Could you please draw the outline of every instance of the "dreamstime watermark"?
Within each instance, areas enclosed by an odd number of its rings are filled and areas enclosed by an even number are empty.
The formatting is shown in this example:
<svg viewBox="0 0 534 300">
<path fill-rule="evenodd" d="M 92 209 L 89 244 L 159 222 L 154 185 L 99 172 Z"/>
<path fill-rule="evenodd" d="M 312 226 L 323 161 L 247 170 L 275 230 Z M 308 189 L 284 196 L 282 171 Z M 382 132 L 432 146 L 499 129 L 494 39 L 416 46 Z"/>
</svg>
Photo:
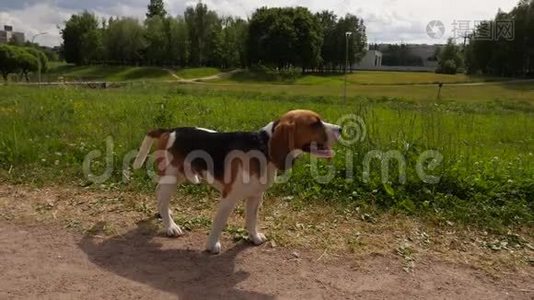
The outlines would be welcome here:
<svg viewBox="0 0 534 300">
<path fill-rule="evenodd" d="M 445 26 L 442 21 L 438 20 L 432 20 L 427 24 L 426 28 L 426 32 L 429 37 L 435 39 L 439 39 L 443 37 L 445 33 Z"/>
<path fill-rule="evenodd" d="M 347 114 L 338 119 L 336 123 L 344 129 L 338 140 L 339 144 L 338 148 L 345 148 L 337 156 L 335 164 L 321 164 L 318 157 L 311 155 L 309 167 L 310 175 L 316 182 L 323 184 L 330 182 L 341 175 L 346 180 L 350 182 L 360 178 L 364 183 L 368 183 L 371 179 L 373 172 L 379 173 L 381 181 L 385 183 L 391 182 L 390 177 L 402 184 L 407 183 L 406 175 L 408 166 L 411 162 L 418 177 L 423 183 L 434 184 L 439 183 L 440 177 L 431 173 L 439 167 L 443 160 L 442 154 L 435 150 L 427 150 L 420 153 L 415 160 L 408 162 L 406 157 L 400 150 L 371 150 L 362 155 L 358 153 L 358 144 L 362 144 L 367 138 L 367 127 L 362 117 L 351 114 Z M 258 150 L 245 151 L 235 150 L 228 153 L 222 162 L 223 168 L 206 150 L 196 150 L 189 152 L 183 160 L 180 170 L 173 164 L 175 158 L 171 152 L 164 150 L 158 150 L 148 155 L 145 170 L 148 177 L 161 184 L 172 184 L 183 181 L 198 183 L 203 180 L 213 185 L 217 180 L 224 184 L 239 180 L 244 184 L 252 183 L 269 184 L 275 169 L 270 158 L 264 153 Z M 112 178 L 116 165 L 114 154 L 114 142 L 112 137 L 108 136 L 105 140 L 106 148 L 105 153 L 99 150 L 93 150 L 86 155 L 82 167 L 83 172 L 87 180 L 97 184 L 101 184 Z M 283 183 L 289 181 L 292 175 L 291 167 L 295 158 L 304 152 L 300 149 L 294 149 L 286 154 L 284 161 L 286 172 L 275 178 L 274 183 Z M 121 162 L 122 179 L 125 183 L 130 181 L 133 175 L 132 164 L 138 153 L 138 150 L 131 150 L 122 157 Z M 320 148 L 316 143 L 312 143 L 307 151 L 311 153 L 319 153 L 326 150 Z M 237 164 L 242 173 L 236 175 L 232 164 Z M 95 174 L 94 169 L 96 165 L 100 173 Z M 340 167 L 344 170 L 344 174 L 338 172 Z M 396 166 L 396 170 L 392 171 L 391 166 Z M 359 175 L 356 170 L 362 170 Z M 358 157 L 362 161 L 355 161 Z"/>
<path fill-rule="evenodd" d="M 488 21 L 484 20 L 454 20 L 450 25 L 450 32 L 451 34 L 450 38 L 457 39 L 464 39 L 469 38 L 476 40 L 499 41 L 497 40 L 511 41 L 515 39 L 515 24 L 514 20 L 505 19 L 503 20 Z M 426 32 L 429 37 L 433 39 L 440 39 L 444 37 L 447 30 L 444 23 L 439 20 L 431 20 L 426 26 Z"/>
</svg>

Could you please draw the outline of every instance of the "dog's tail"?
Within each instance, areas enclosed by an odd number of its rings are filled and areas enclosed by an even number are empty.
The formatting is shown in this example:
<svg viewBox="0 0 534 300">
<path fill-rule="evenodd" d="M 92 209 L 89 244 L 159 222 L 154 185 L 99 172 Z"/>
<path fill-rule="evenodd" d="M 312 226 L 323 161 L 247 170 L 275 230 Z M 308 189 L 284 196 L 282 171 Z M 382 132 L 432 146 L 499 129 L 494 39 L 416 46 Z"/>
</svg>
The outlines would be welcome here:
<svg viewBox="0 0 534 300">
<path fill-rule="evenodd" d="M 145 161 L 151 149 L 154 140 L 160 138 L 161 135 L 170 131 L 171 130 L 165 129 L 156 129 L 147 133 L 141 145 L 134 162 L 133 165 L 133 169 L 137 169 L 141 168 Z"/>
</svg>

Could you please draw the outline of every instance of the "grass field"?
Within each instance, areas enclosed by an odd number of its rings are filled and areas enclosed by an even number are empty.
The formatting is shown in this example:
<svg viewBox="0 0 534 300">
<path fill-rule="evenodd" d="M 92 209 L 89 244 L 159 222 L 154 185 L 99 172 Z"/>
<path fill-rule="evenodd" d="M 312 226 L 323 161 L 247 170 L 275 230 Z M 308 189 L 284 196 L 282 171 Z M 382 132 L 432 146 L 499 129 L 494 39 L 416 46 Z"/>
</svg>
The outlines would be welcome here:
<svg viewBox="0 0 534 300">
<path fill-rule="evenodd" d="M 365 85 L 397 85 L 401 84 L 405 85 L 416 84 L 431 84 L 440 82 L 447 83 L 463 83 L 480 82 L 496 80 L 498 78 L 479 76 L 470 76 L 463 74 L 447 75 L 449 74 L 438 74 L 430 72 L 403 72 L 393 71 L 389 72 L 367 71 L 354 71 L 346 75 L 348 84 Z M 291 80 L 286 80 L 278 83 L 302 85 L 328 85 L 339 86 L 343 85 L 345 76 L 342 74 L 320 75 L 316 74 L 309 74 L 300 76 Z M 260 82 L 269 83 L 274 83 L 270 80 L 267 80 L 261 73 L 249 71 L 233 74 L 235 75 L 218 81 L 222 83 L 256 83 Z"/>
<path fill-rule="evenodd" d="M 176 75 L 182 78 L 187 79 L 200 78 L 215 75 L 221 72 L 221 70 L 217 68 L 214 68 L 205 67 L 201 68 L 185 68 L 176 70 Z"/>
<path fill-rule="evenodd" d="M 95 188 L 150 191 L 153 185 L 144 172 L 134 173 L 130 181 L 123 182 L 122 159 L 129 151 L 137 149 L 146 131 L 151 128 L 195 125 L 222 130 L 256 130 L 289 109 L 306 108 L 320 112 L 328 121 L 335 122 L 348 114 L 359 116 L 364 121 L 367 134 L 364 140 L 349 146 L 338 145 L 333 163 L 336 168 L 334 179 L 327 183 L 316 182 L 310 175 L 311 162 L 308 158 L 300 159 L 288 183 L 275 185 L 268 197 L 294 197 L 295 204 L 323 202 L 339 204 L 347 209 L 357 209 L 371 219 L 382 211 L 414 215 L 438 223 L 452 222 L 502 232 L 515 227 L 532 226 L 534 221 L 534 137 L 534 124 L 532 100 L 533 86 L 525 84 L 514 88 L 507 86 L 465 86 L 443 91 L 444 100 L 435 101 L 435 92 L 418 87 L 398 87 L 386 89 L 382 86 L 350 87 L 347 103 L 340 101 L 340 90 L 319 84 L 305 86 L 254 84 L 200 84 L 180 85 L 145 83 L 114 89 L 101 90 L 69 87 L 31 87 L 9 86 L 0 88 L 0 154 L 1 178 L 10 182 L 29 182 L 40 184 L 52 182 L 73 183 L 85 186 L 90 184 L 82 172 L 81 166 L 87 154 L 94 150 L 106 151 L 106 137 L 113 139 L 113 169 L 111 178 Z M 400 182 L 396 170 L 387 182 L 382 182 L 379 159 L 372 162 L 369 179 L 364 183 L 364 163 L 366 154 L 377 150 L 385 152 L 393 150 L 400 154 L 406 163 L 406 183 Z M 427 150 L 439 151 L 444 160 L 430 174 L 441 177 L 438 185 L 420 181 L 415 168 L 420 155 Z M 188 186 L 182 190 L 191 195 L 201 197 L 213 193 L 204 187 Z M 105 170 L 106 161 L 100 157 L 92 166 L 95 173 Z M 327 172 L 330 165 L 321 161 L 318 172 Z M 394 170 L 401 164 L 392 160 L 389 169 Z M 347 172 L 354 175 L 352 180 L 345 179 Z"/>
<path fill-rule="evenodd" d="M 434 101 L 471 103 L 475 104 L 500 103 L 504 106 L 521 106 L 527 109 L 532 109 L 531 105 L 534 101 L 534 83 L 491 83 L 478 86 L 444 84 L 438 101 L 438 93 L 439 89 L 437 85 L 360 85 L 348 84 L 346 93 L 351 97 L 361 97 L 377 99 L 382 98 L 386 99 L 393 98 L 411 102 L 434 102 Z M 343 87 L 335 85 L 311 85 L 259 83 L 250 83 L 246 84 L 236 83 L 206 82 L 205 86 L 199 85 L 186 88 L 203 90 L 208 89 L 221 91 L 232 91 L 237 93 L 250 92 L 260 92 L 265 94 L 310 97 L 324 97 L 330 99 L 343 100 Z"/>
</svg>

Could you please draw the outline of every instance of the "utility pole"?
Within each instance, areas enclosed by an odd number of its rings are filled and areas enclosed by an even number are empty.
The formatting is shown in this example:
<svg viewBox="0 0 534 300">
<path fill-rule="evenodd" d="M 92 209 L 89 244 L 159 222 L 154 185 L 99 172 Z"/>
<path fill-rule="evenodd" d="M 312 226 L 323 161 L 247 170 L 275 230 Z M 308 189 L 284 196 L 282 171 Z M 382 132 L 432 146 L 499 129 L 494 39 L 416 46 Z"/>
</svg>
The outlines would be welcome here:
<svg viewBox="0 0 534 300">
<path fill-rule="evenodd" d="M 38 71 L 38 83 L 40 87 L 41 81 L 41 63 L 39 58 Z M 31 43 L 34 44 L 34 41 L 36 37 L 42 35 L 47 34 L 47 32 L 43 32 L 35 34 L 34 34 L 31 40 Z"/>
<path fill-rule="evenodd" d="M 346 40 L 345 59 L 345 65 L 344 84 L 344 101 L 346 104 L 347 100 L 347 71 L 349 62 L 348 57 L 348 42 L 349 38 L 352 34 L 352 32 L 348 32 L 350 31 L 346 32 L 345 33 Z"/>
</svg>

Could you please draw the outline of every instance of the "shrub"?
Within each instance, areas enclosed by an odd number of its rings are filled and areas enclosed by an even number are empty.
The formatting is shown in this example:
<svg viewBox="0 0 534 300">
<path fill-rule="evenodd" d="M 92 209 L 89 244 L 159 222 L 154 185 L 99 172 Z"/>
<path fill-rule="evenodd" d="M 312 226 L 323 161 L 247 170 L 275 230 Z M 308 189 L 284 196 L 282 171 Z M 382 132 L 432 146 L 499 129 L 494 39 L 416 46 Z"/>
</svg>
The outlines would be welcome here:
<svg viewBox="0 0 534 300">
<path fill-rule="evenodd" d="M 29 72 L 39 71 L 44 72 L 48 69 L 48 59 L 44 53 L 38 49 L 26 47 L 22 47 L 10 45 L 0 45 L 0 71 L 5 81 L 7 81 L 8 76 L 10 73 L 21 72 L 29 82 L 29 78 L 28 76 Z"/>
<path fill-rule="evenodd" d="M 436 71 L 437 73 L 450 74 L 456 74 L 457 72 L 457 67 L 455 62 L 453 62 L 455 61 L 451 59 L 446 61 L 441 64 L 440 65 Z"/>
</svg>

